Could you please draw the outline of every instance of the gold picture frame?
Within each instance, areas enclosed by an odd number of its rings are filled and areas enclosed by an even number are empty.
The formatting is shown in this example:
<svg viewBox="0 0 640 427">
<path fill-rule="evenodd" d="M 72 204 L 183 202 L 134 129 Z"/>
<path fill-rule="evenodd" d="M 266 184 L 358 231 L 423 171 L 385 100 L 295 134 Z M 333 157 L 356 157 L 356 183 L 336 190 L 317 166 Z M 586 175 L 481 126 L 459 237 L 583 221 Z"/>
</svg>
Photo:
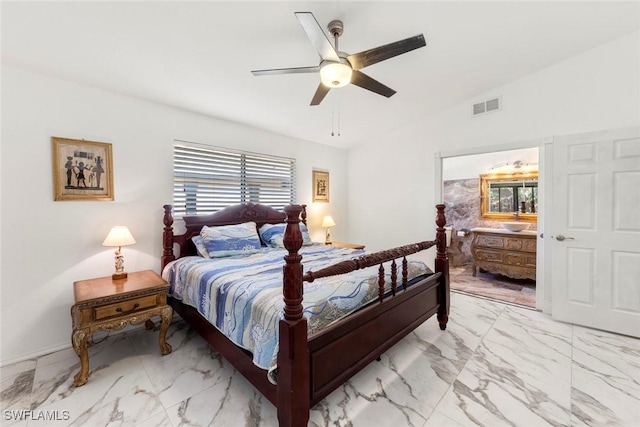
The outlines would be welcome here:
<svg viewBox="0 0 640 427">
<path fill-rule="evenodd" d="M 329 172 L 323 171 L 318 171 L 314 170 L 312 176 L 312 182 L 313 186 L 312 191 L 313 196 L 312 199 L 313 202 L 329 202 L 330 187 Z"/>
<path fill-rule="evenodd" d="M 52 137 L 54 201 L 75 200 L 93 200 L 110 201 L 114 200 L 113 181 L 112 144 L 106 143 L 57 137 Z"/>
</svg>

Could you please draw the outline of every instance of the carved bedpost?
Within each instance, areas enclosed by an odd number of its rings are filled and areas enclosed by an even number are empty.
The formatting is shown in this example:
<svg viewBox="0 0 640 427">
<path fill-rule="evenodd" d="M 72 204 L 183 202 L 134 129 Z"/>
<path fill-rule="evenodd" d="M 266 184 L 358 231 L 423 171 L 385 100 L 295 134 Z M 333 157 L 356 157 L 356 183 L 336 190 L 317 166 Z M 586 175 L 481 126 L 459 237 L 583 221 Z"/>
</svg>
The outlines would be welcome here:
<svg viewBox="0 0 640 427">
<path fill-rule="evenodd" d="M 446 233 L 444 227 L 446 224 L 446 220 L 444 212 L 445 208 L 445 204 L 436 205 L 437 212 L 436 223 L 438 227 L 436 233 L 437 250 L 435 264 L 436 272 L 442 272 L 443 285 L 439 289 L 439 295 L 440 305 L 437 316 L 439 324 L 441 330 L 445 330 L 448 319 L 450 303 L 450 292 L 449 263 L 447 254 L 446 239 Z"/>
<path fill-rule="evenodd" d="M 175 260 L 175 256 L 173 250 L 173 229 L 172 225 L 174 220 L 172 214 L 172 205 L 164 205 L 164 214 L 163 221 L 164 225 L 163 234 L 163 254 L 161 260 L 161 270 L 171 261 Z"/>
<path fill-rule="evenodd" d="M 277 392 L 277 411 L 280 426 L 295 427 L 306 426 L 309 418 L 310 402 L 309 357 L 307 337 L 307 322 L 302 313 L 303 287 L 301 256 L 298 252 L 303 242 L 299 224 L 303 206 L 297 205 L 289 205 L 284 208 L 287 218 L 287 224 L 284 236 L 284 246 L 289 252 L 284 258 L 286 263 L 283 270 L 284 319 L 280 320 L 279 327 L 279 348 L 277 360 L 278 367 Z"/>
<path fill-rule="evenodd" d="M 284 267 L 284 286 L 283 290 L 285 306 L 284 309 L 284 319 L 294 321 L 302 318 L 302 288 L 303 290 L 301 256 L 298 252 L 302 245 L 303 241 L 302 234 L 299 225 L 302 208 L 300 205 L 287 205 L 284 209 L 287 216 L 286 220 L 287 224 L 283 239 L 284 247 L 290 252 L 284 258 L 286 263 Z"/>
</svg>

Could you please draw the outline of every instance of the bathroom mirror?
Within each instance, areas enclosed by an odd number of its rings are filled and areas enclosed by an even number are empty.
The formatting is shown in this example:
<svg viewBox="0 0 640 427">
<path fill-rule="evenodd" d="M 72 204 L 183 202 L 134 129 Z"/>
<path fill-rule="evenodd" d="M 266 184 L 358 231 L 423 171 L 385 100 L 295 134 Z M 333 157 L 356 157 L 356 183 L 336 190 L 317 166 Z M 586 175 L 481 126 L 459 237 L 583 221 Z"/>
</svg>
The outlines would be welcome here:
<svg viewBox="0 0 640 427">
<path fill-rule="evenodd" d="M 537 222 L 538 188 L 538 171 L 527 171 L 525 172 L 499 173 L 480 174 L 480 202 L 481 218 L 488 220 L 519 220 Z"/>
</svg>

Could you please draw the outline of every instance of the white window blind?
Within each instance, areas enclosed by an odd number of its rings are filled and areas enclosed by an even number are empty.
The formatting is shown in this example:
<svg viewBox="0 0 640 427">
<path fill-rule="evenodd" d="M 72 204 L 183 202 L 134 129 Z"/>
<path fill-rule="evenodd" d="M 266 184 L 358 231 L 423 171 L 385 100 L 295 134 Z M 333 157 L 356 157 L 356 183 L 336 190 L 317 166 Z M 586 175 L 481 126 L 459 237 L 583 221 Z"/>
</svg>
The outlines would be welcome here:
<svg viewBox="0 0 640 427">
<path fill-rule="evenodd" d="M 265 204 L 281 211 L 285 205 L 295 203 L 296 188 L 295 183 L 295 159 L 262 154 L 245 152 L 177 140 L 174 140 L 174 212 L 176 216 L 212 213 L 230 205 L 249 202 Z"/>
</svg>

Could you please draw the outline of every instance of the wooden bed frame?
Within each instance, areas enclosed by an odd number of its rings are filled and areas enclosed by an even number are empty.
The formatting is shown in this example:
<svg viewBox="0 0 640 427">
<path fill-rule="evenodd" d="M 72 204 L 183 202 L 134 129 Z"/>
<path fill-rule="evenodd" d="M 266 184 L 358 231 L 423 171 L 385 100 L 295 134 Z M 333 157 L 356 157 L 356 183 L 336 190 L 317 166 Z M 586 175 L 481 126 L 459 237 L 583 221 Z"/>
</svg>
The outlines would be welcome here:
<svg viewBox="0 0 640 427">
<path fill-rule="evenodd" d="M 232 342 L 193 308 L 169 297 L 169 302 L 177 313 L 237 369 L 268 399 L 276 406 L 280 426 L 293 427 L 308 426 L 309 409 L 436 313 L 440 329 L 446 329 L 449 310 L 449 269 L 446 248 L 444 204 L 436 205 L 436 239 L 366 255 L 350 261 L 341 262 L 330 267 L 303 275 L 302 258 L 298 253 L 303 241 L 299 225 L 301 221 L 306 224 L 306 205 L 288 205 L 284 213 L 263 205 L 250 203 L 230 206 L 209 216 L 183 216 L 186 228 L 185 234 L 173 235 L 172 205 L 164 205 L 164 220 L 162 268 L 175 259 L 174 249 L 177 244 L 178 258 L 197 254 L 190 237 L 199 233 L 203 225 L 218 226 L 255 221 L 258 228 L 264 224 L 287 223 L 283 242 L 289 254 L 284 257 L 283 278 L 284 316 L 279 325 L 279 342 L 277 386 L 268 380 L 266 371 L 253 364 L 251 354 Z M 356 270 L 379 264 L 379 299 L 345 318 L 310 336 L 307 333 L 307 322 L 302 313 L 303 282 Z M 436 245 L 435 274 L 406 286 L 406 256 Z M 385 295 L 383 262 L 391 261 L 392 292 Z M 394 260 L 402 258 L 401 284 L 397 284 L 398 269 Z"/>
</svg>

